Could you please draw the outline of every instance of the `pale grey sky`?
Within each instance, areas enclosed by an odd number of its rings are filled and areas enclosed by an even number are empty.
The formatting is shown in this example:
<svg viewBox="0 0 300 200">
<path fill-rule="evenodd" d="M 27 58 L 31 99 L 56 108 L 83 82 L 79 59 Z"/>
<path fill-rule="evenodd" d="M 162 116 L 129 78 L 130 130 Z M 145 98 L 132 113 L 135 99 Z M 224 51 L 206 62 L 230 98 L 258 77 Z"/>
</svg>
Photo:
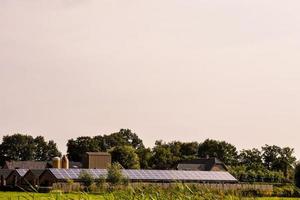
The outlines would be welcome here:
<svg viewBox="0 0 300 200">
<path fill-rule="evenodd" d="M 147 146 L 152 146 L 157 138 L 167 141 L 177 140 L 200 142 L 207 138 L 225 140 L 234 144 L 240 149 L 258 147 L 267 143 L 294 147 L 300 157 L 299 135 L 300 131 L 300 27 L 299 0 L 280 1 L 276 0 L 99 0 L 0 0 L 0 136 L 18 132 L 44 136 L 57 142 L 61 151 L 65 152 L 67 139 L 83 135 L 109 134 L 123 128 L 133 129 L 143 140 Z"/>
</svg>

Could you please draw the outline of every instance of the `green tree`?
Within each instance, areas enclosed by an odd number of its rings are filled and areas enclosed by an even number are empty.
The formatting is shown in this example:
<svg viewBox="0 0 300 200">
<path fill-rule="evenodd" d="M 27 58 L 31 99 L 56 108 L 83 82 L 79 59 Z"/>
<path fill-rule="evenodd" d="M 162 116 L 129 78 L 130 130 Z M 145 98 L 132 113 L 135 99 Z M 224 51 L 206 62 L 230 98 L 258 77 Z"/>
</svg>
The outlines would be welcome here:
<svg viewBox="0 0 300 200">
<path fill-rule="evenodd" d="M 294 176 L 295 184 L 299 189 L 300 187 L 300 163 L 297 163 L 295 169 Z"/>
<path fill-rule="evenodd" d="M 152 152 L 150 148 L 140 148 L 136 150 L 137 156 L 138 154 L 140 164 L 140 168 L 144 169 L 148 169 L 152 167 L 151 166 L 150 161 L 152 156 Z"/>
<path fill-rule="evenodd" d="M 46 161 L 50 160 L 54 157 L 59 156 L 61 156 L 61 153 L 58 151 L 57 146 L 55 142 L 51 140 L 49 142 L 45 141 L 44 137 L 42 136 L 36 136 L 38 137 L 34 138 L 35 150 L 34 159 L 40 161 Z"/>
<path fill-rule="evenodd" d="M 76 140 L 72 139 L 68 140 L 67 147 L 68 158 L 72 161 L 74 161 L 78 162 L 82 161 L 82 156 L 87 152 L 97 152 L 101 151 L 101 150 L 96 140 L 94 140 L 94 138 L 87 136 L 81 136 L 83 137 L 78 137 Z"/>
<path fill-rule="evenodd" d="M 121 184 L 125 181 L 123 180 L 127 178 L 122 174 L 122 166 L 118 163 L 114 163 L 108 168 L 107 181 L 114 185 Z"/>
<path fill-rule="evenodd" d="M 207 157 L 205 156 L 215 157 L 219 159 L 225 163 L 227 165 L 236 165 L 237 163 L 238 157 L 238 153 L 236 147 L 231 144 L 224 141 L 220 141 L 208 139 L 199 145 L 198 154 L 199 157 Z"/>
<path fill-rule="evenodd" d="M 244 165 L 248 168 L 246 169 L 251 169 L 256 170 L 261 169 L 263 168 L 262 157 L 261 153 L 258 149 L 254 148 L 253 149 L 243 150 L 240 152 L 239 157 L 239 164 Z"/>
<path fill-rule="evenodd" d="M 143 141 L 139 138 L 137 134 L 132 132 L 130 129 L 121 129 L 119 132 L 113 133 L 109 135 L 104 135 L 102 139 L 103 144 L 100 145 L 103 146 L 105 150 L 108 150 L 114 147 L 118 146 L 122 146 L 126 145 L 131 146 L 136 149 L 143 148 L 144 148 L 144 146 Z"/>
<path fill-rule="evenodd" d="M 60 156 L 61 154 L 58 150 L 55 143 L 52 141 L 46 142 L 44 138 L 45 137 L 39 136 L 33 139 L 33 137 L 29 135 L 18 134 L 14 134 L 12 135 L 8 135 L 3 137 L 2 142 L 0 146 L 1 164 L 3 165 L 4 161 L 9 160 L 19 160 L 23 161 L 28 160 L 37 160 L 44 161 L 51 160 L 53 156 L 54 157 L 56 156 Z"/>
<path fill-rule="evenodd" d="M 272 145 L 273 146 L 265 145 L 266 146 L 262 147 L 263 153 L 262 155 L 264 163 L 267 169 L 272 170 L 278 171 L 282 171 L 283 172 L 285 177 L 288 178 L 290 172 L 295 164 L 296 158 L 294 155 L 294 149 L 287 147 L 282 148 L 278 146 Z"/>
<path fill-rule="evenodd" d="M 169 146 L 162 143 L 162 141 L 156 141 L 155 146 L 153 149 L 152 154 L 150 161 L 152 168 L 157 169 L 170 169 L 174 168 L 174 165 L 173 156 Z"/>
<path fill-rule="evenodd" d="M 79 178 L 83 184 L 87 189 L 95 182 L 95 180 L 91 174 L 86 171 L 81 171 L 79 175 Z"/>
<path fill-rule="evenodd" d="M 196 142 L 185 142 L 187 143 L 182 143 L 181 146 L 180 150 L 181 156 L 184 159 L 196 159 L 197 157 L 199 146 L 200 145 Z"/>
<path fill-rule="evenodd" d="M 117 162 L 122 165 L 125 169 L 136 169 L 140 168 L 139 159 L 138 155 L 136 154 L 135 149 L 131 146 L 118 146 L 114 148 L 113 149 L 110 153 L 111 153 L 112 159 L 113 162 Z"/>
<path fill-rule="evenodd" d="M 276 162 L 278 162 L 278 159 L 281 149 L 280 147 L 274 145 L 270 146 L 268 145 L 266 145 L 262 147 L 262 152 L 263 150 L 262 156 L 265 167 L 269 170 L 273 170 L 275 165 L 276 165 Z"/>
</svg>

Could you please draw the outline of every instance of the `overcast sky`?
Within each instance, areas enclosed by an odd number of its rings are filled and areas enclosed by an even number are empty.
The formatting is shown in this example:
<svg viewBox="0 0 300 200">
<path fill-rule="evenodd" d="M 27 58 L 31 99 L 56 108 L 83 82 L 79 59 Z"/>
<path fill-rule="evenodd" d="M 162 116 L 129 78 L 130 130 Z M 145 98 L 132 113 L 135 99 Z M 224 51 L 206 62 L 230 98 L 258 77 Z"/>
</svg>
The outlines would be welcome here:
<svg viewBox="0 0 300 200">
<path fill-rule="evenodd" d="M 0 0 L 0 136 L 16 133 L 25 133 L 35 135 L 42 135 L 57 142 L 61 151 L 66 152 L 65 145 L 68 139 L 86 135 L 106 134 L 117 131 L 121 128 L 130 128 L 139 135 L 147 146 L 153 146 L 156 139 L 168 141 L 178 140 L 200 142 L 207 138 L 225 140 L 235 145 L 240 149 L 245 148 L 259 147 L 266 144 L 295 147 L 299 159 L 300 155 L 300 28 L 299 0 L 280 1 L 276 0 L 108 0 Z"/>
</svg>

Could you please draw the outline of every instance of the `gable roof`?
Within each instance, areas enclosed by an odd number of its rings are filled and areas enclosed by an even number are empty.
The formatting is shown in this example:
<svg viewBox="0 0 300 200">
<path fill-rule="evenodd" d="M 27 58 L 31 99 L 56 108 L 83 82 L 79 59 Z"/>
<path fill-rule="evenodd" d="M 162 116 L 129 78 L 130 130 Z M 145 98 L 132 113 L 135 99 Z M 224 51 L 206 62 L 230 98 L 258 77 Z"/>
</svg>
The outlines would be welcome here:
<svg viewBox="0 0 300 200">
<path fill-rule="evenodd" d="M 24 176 L 25 177 L 29 175 L 30 174 L 32 174 L 35 178 L 39 178 L 39 176 L 46 170 L 42 169 L 32 169 L 28 170 Z"/>
<path fill-rule="evenodd" d="M 177 169 L 185 169 L 194 170 L 209 171 L 216 165 L 222 165 L 227 171 L 227 168 L 224 163 L 217 158 L 199 158 L 201 159 L 188 160 L 182 161 L 182 162 L 178 164 Z"/>
<path fill-rule="evenodd" d="M 4 180 L 5 179 L 15 170 L 7 169 L 0 169 L 0 176 L 3 176 Z"/>
<path fill-rule="evenodd" d="M 7 169 L 45 169 L 51 167 L 51 164 L 46 161 L 6 161 L 4 167 L 2 168 Z"/>
<path fill-rule="evenodd" d="M 15 174 L 19 176 L 20 177 L 22 177 L 27 173 L 28 169 L 14 169 L 16 170 L 12 170 L 12 171 L 7 177 L 8 179 L 11 175 Z"/>
</svg>

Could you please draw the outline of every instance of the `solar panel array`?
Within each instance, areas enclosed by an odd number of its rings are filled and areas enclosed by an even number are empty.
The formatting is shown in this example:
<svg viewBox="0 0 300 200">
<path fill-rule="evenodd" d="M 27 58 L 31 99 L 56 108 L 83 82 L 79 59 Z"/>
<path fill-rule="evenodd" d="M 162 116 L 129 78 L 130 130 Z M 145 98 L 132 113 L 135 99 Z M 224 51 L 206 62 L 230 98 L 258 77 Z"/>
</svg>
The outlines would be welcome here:
<svg viewBox="0 0 300 200">
<path fill-rule="evenodd" d="M 226 172 L 201 171 L 192 171 L 170 170 L 126 170 L 122 170 L 123 175 L 127 177 L 130 181 L 181 181 L 216 182 L 235 182 L 237 181 L 230 173 Z M 83 171 L 90 174 L 94 178 L 104 177 L 108 174 L 106 169 L 57 169 L 51 168 L 53 169 L 49 169 L 54 176 L 58 179 L 79 179 L 80 173 Z"/>
</svg>

